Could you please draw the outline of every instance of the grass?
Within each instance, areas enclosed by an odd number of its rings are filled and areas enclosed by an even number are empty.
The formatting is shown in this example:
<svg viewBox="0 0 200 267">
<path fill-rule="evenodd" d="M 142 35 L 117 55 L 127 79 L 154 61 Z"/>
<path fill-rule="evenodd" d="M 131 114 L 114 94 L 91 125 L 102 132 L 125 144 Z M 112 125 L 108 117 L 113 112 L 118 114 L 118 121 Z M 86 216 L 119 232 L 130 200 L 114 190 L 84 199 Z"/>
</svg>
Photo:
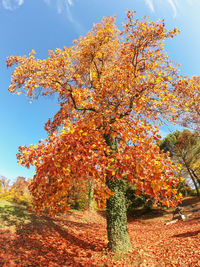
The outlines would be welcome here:
<svg viewBox="0 0 200 267">
<path fill-rule="evenodd" d="M 1 228 L 5 229 L 9 229 L 11 232 L 15 232 L 17 226 L 20 226 L 21 224 L 25 224 L 30 222 L 29 213 L 23 206 L 18 206 L 17 204 L 6 201 L 7 200 L 0 199 L 0 222 Z"/>
<path fill-rule="evenodd" d="M 16 228 L 19 228 L 24 227 L 29 224 L 38 220 L 39 220 L 39 217 L 36 216 L 28 211 L 28 209 L 26 206 L 22 205 L 12 202 L 7 201 L 3 199 L 0 199 L 0 223 L 1 229 L 9 230 L 12 233 L 16 232 Z"/>
</svg>

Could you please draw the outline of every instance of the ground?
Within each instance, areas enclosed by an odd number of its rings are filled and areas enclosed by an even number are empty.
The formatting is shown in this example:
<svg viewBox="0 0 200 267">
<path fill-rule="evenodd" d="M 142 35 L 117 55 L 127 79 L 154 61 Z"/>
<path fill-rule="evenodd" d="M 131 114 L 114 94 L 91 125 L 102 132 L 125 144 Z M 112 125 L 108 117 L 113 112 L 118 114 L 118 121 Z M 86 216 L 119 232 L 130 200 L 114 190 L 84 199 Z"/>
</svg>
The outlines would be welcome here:
<svg viewBox="0 0 200 267">
<path fill-rule="evenodd" d="M 49 217 L 38 217 L 31 213 L 23 206 L 0 200 L 0 266 L 75 266 L 143 266 L 157 267 L 168 266 L 200 266 L 200 209 L 200 201 L 196 198 L 186 198 L 183 202 L 183 212 L 186 214 L 192 214 L 184 221 L 179 221 L 170 225 L 164 225 L 172 219 L 172 210 L 165 211 L 161 210 L 147 213 L 133 215 L 129 218 L 128 227 L 130 236 L 133 246 L 133 250 L 125 254 L 112 254 L 107 252 L 106 220 L 104 212 L 90 211 L 71 211 L 67 214 L 58 216 L 54 219 Z"/>
</svg>

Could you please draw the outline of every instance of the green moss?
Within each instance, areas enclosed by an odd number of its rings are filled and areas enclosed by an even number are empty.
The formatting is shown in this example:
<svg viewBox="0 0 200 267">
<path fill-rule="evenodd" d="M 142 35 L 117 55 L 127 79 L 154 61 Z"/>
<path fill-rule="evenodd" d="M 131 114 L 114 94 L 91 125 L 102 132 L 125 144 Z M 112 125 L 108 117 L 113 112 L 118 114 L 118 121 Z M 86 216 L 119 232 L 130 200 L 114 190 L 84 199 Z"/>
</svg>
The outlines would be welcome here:
<svg viewBox="0 0 200 267">
<path fill-rule="evenodd" d="M 107 226 L 108 238 L 109 242 L 108 245 L 108 249 L 113 252 L 127 251 L 131 249 L 132 245 L 129 238 L 127 226 L 126 200 L 125 197 L 125 190 L 123 181 L 122 181 L 118 179 L 113 180 L 115 181 L 109 180 L 108 179 L 107 184 L 110 189 L 114 192 L 114 195 L 110 197 L 107 201 Z"/>
</svg>

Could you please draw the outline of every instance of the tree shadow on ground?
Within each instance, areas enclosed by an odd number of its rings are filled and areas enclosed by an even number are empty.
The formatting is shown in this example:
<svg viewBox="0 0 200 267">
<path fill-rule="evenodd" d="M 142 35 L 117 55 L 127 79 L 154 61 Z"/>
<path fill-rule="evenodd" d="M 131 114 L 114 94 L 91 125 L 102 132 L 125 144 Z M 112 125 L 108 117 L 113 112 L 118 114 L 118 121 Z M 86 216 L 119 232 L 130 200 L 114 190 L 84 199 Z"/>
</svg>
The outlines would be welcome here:
<svg viewBox="0 0 200 267">
<path fill-rule="evenodd" d="M 30 211 L 26 210 L 28 209 L 21 206 L 15 205 L 5 205 L 2 207 L 0 207 L 0 220 L 4 226 L 8 227 L 13 226 L 18 226 L 23 225 L 27 223 L 36 219 L 36 216 L 28 212 Z"/>
<path fill-rule="evenodd" d="M 184 223 L 190 225 L 198 224 L 199 226 L 200 222 L 200 215 L 199 217 L 200 213 L 198 214 L 194 214 L 193 212 L 192 216 L 187 219 Z"/>
<path fill-rule="evenodd" d="M 98 226 L 93 223 L 85 223 L 69 221 L 68 219 L 59 219 L 61 218 L 54 219 L 47 216 L 37 216 L 29 212 L 25 208 L 19 207 L 11 207 L 6 205 L 2 208 L 0 208 L 0 219 L 8 226 L 16 225 L 16 233 L 12 234 L 4 230 L 0 230 L 0 255 L 2 255 L 0 261 L 0 266 L 7 266 L 11 263 L 16 267 L 18 263 L 21 266 L 86 266 L 91 253 L 101 251 L 106 248 L 106 244 L 101 240 L 97 240 L 96 233 L 98 230 Z M 80 258 L 86 262 L 81 265 Z"/>
<path fill-rule="evenodd" d="M 165 216 L 163 215 L 170 213 L 165 210 L 161 209 L 139 209 L 137 210 L 133 210 L 129 212 L 128 212 L 127 216 L 128 218 L 128 222 L 130 222 L 137 219 L 144 220 L 154 219 L 157 218 Z"/>
<path fill-rule="evenodd" d="M 184 207 L 189 205 L 193 205 L 200 204 L 200 197 L 188 197 L 184 199 L 183 200 L 180 206 Z"/>
<path fill-rule="evenodd" d="M 107 214 L 106 216 L 106 210 L 97 210 L 98 216 L 99 214 L 102 218 L 106 219 Z"/>
<path fill-rule="evenodd" d="M 145 220 L 152 219 L 156 218 L 161 217 L 166 214 L 169 214 L 169 212 L 163 209 L 148 209 L 144 208 L 146 209 L 138 209 L 132 210 L 127 212 L 127 218 L 128 222 L 132 222 L 132 221 L 140 219 L 141 220 Z M 106 219 L 106 211 L 102 211 L 100 210 L 96 212 L 104 219 Z"/>
<path fill-rule="evenodd" d="M 181 237 L 185 238 L 186 237 L 190 237 L 197 236 L 200 232 L 200 230 L 196 231 L 188 231 L 188 232 L 175 235 L 171 236 L 174 238 Z"/>
</svg>

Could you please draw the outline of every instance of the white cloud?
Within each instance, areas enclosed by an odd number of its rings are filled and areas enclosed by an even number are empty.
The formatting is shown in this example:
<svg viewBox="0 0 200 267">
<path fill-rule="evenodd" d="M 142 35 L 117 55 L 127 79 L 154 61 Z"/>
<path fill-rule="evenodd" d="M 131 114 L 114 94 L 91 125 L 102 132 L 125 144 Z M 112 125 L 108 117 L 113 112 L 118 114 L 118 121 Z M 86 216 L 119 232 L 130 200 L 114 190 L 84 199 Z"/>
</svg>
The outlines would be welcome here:
<svg viewBox="0 0 200 267">
<path fill-rule="evenodd" d="M 51 3 L 51 0 L 42 0 L 48 5 L 52 4 Z"/>
<path fill-rule="evenodd" d="M 70 7 L 71 7 L 73 3 L 72 0 L 67 0 L 66 7 L 66 11 L 68 20 L 74 25 L 80 35 L 83 31 L 83 28 L 79 22 L 75 19 L 74 18 L 71 12 Z"/>
<path fill-rule="evenodd" d="M 176 6 L 175 1 L 171 0 L 167 0 L 171 7 L 172 7 L 174 15 L 175 18 L 177 14 L 177 10 Z"/>
<path fill-rule="evenodd" d="M 23 5 L 24 1 L 25 0 L 2 0 L 1 3 L 2 1 L 2 5 L 4 9 L 12 11 L 19 7 L 19 6 Z"/>
<path fill-rule="evenodd" d="M 146 5 L 147 5 L 152 12 L 155 12 L 159 7 L 159 9 L 162 8 L 162 4 L 166 3 L 167 2 L 172 9 L 173 13 L 173 16 L 176 17 L 177 15 L 177 8 L 178 10 L 180 0 L 162 0 L 158 1 L 154 0 L 145 0 Z M 185 0 L 191 3 L 192 2 L 194 1 L 192 0 Z"/>
<path fill-rule="evenodd" d="M 57 1 L 56 5 L 58 14 L 61 14 L 63 12 L 64 8 L 65 4 L 64 6 L 65 2 L 64 4 L 65 1 L 61 0 L 57 0 Z"/>
<path fill-rule="evenodd" d="M 72 13 L 71 9 L 74 3 L 74 0 L 43 0 L 47 5 L 51 6 L 56 9 L 56 10 L 58 14 L 62 14 L 66 15 L 67 18 L 70 23 L 72 23 L 80 35 L 83 31 L 83 29 L 79 22 L 74 18 Z"/>
<path fill-rule="evenodd" d="M 66 12 L 68 13 L 67 10 L 69 7 L 73 6 L 73 0 L 52 0 L 54 1 L 50 0 L 43 0 L 45 4 L 46 4 L 53 7 L 57 10 L 58 14 L 60 14 Z"/>
<path fill-rule="evenodd" d="M 156 11 L 154 9 L 153 0 L 145 0 L 145 2 L 152 12 Z"/>
<path fill-rule="evenodd" d="M 73 1 L 71 0 L 67 0 L 68 3 L 71 7 L 73 5 Z"/>
</svg>

